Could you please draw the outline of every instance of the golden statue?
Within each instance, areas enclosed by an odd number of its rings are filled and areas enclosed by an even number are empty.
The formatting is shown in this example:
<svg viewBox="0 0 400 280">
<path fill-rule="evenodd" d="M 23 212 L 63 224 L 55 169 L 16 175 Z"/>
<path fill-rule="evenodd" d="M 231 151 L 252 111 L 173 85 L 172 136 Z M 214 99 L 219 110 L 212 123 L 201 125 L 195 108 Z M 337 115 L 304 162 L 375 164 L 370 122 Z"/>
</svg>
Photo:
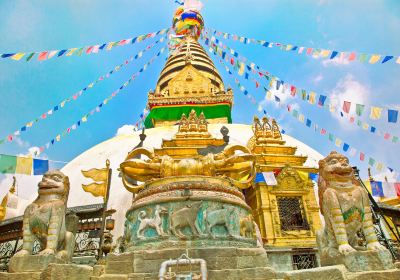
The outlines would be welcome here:
<svg viewBox="0 0 400 280">
<path fill-rule="evenodd" d="M 136 186 L 129 183 L 129 179 L 137 181 L 144 182 L 159 178 L 178 176 L 191 176 L 195 175 L 206 176 L 218 176 L 225 177 L 230 180 L 237 187 L 243 189 L 248 188 L 254 175 L 254 166 L 255 158 L 246 147 L 238 145 L 228 146 L 220 153 L 216 154 L 210 153 L 199 158 L 194 158 L 174 159 L 168 155 L 158 156 L 151 151 L 144 148 L 139 148 L 129 153 L 124 162 L 120 164 L 120 168 L 122 175 L 123 185 L 131 192 L 136 193 L 144 187 L 144 185 Z M 143 155 L 149 158 L 146 160 L 138 159 L 138 155 Z"/>
</svg>

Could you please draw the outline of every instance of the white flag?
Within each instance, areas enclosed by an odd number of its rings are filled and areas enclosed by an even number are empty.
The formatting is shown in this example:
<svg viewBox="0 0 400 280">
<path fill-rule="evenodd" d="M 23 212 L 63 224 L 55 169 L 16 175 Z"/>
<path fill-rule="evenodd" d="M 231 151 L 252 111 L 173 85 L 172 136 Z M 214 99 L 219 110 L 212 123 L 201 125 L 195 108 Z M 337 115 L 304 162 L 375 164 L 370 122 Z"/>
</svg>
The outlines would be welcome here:
<svg viewBox="0 0 400 280">
<path fill-rule="evenodd" d="M 262 172 L 266 183 L 268 185 L 273 186 L 278 184 L 276 180 L 275 175 L 273 172 Z"/>
<path fill-rule="evenodd" d="M 396 198 L 397 196 L 394 184 L 393 183 L 383 182 L 383 184 L 382 184 L 384 196 L 387 198 Z"/>
</svg>

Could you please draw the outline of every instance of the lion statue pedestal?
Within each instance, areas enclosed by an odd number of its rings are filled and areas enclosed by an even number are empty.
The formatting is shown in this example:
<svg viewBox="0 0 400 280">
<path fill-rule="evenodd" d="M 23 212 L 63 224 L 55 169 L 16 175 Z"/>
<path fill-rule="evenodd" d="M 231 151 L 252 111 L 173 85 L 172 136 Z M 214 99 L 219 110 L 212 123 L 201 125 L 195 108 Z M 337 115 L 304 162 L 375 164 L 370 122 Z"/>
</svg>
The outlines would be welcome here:
<svg viewBox="0 0 400 280">
<path fill-rule="evenodd" d="M 38 197 L 26 208 L 23 218 L 23 242 L 22 249 L 18 252 L 10 259 L 9 268 L 9 273 L 0 273 L 0 279 L 8 279 L 6 280 L 21 279 L 89 279 L 92 272 L 91 267 L 70 264 L 74 250 L 75 240 L 75 234 L 78 221 L 78 217 L 74 214 L 66 215 L 68 195 L 70 186 L 68 177 L 58 170 L 54 170 L 46 172 L 38 186 Z M 38 242 L 41 250 L 36 255 L 32 255 L 36 242 Z"/>
<path fill-rule="evenodd" d="M 387 249 L 378 242 L 374 227 L 368 195 L 367 191 L 363 188 L 355 178 L 353 171 L 346 157 L 336 152 L 331 152 L 327 157 L 319 162 L 320 175 L 318 184 L 319 190 L 319 196 L 321 212 L 325 219 L 325 228 L 317 234 L 317 241 L 319 248 L 321 263 L 322 266 L 344 264 L 348 270 L 353 272 L 360 271 L 394 269 L 391 255 Z M 365 237 L 366 248 L 359 245 L 361 239 L 357 236 L 361 231 Z"/>
</svg>

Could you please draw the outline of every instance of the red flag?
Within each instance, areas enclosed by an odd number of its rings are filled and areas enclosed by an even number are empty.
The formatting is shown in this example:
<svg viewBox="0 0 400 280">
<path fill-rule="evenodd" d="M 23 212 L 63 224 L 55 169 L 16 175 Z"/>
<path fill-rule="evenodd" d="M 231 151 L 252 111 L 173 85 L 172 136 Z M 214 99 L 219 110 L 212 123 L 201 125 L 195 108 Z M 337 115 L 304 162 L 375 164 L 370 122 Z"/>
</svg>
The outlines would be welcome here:
<svg viewBox="0 0 400 280">
<path fill-rule="evenodd" d="M 8 141 L 11 142 L 13 139 L 12 135 L 9 135 L 8 137 Z"/>
<path fill-rule="evenodd" d="M 321 130 L 321 135 L 325 135 L 327 131 L 323 128 Z"/>
<path fill-rule="evenodd" d="M 278 175 L 279 175 L 282 170 L 283 169 L 274 169 L 273 172 L 276 178 Z"/>
<path fill-rule="evenodd" d="M 256 88 L 260 87 L 259 86 L 259 83 L 256 81 Z"/>
<path fill-rule="evenodd" d="M 296 87 L 292 85 L 291 86 L 291 95 L 294 96 L 296 95 Z"/>
<path fill-rule="evenodd" d="M 348 58 L 349 61 L 351 61 L 355 60 L 356 56 L 356 52 L 355 54 L 354 52 L 350 54 Z"/>
<path fill-rule="evenodd" d="M 396 191 L 397 196 L 400 197 L 400 183 L 398 182 L 396 183 L 394 183 L 394 187 Z"/>
<path fill-rule="evenodd" d="M 289 113 L 291 110 L 291 106 L 289 105 L 287 105 L 287 109 Z"/>
<path fill-rule="evenodd" d="M 86 53 L 86 54 L 90 54 L 92 51 L 94 47 L 95 46 L 91 46 L 87 48 Z"/>
<path fill-rule="evenodd" d="M 234 59 L 232 57 L 230 61 L 233 66 L 234 64 Z"/>
<path fill-rule="evenodd" d="M 345 101 L 343 103 L 343 110 L 345 113 L 349 113 L 351 105 L 351 102 Z"/>
<path fill-rule="evenodd" d="M 41 118 L 44 119 L 48 116 L 45 115 L 47 114 L 45 113 L 41 115 Z"/>
<path fill-rule="evenodd" d="M 44 147 L 43 146 L 39 148 L 40 152 L 43 152 L 44 151 Z"/>
<path fill-rule="evenodd" d="M 307 55 L 308 55 L 312 54 L 313 48 L 307 48 Z"/>
<path fill-rule="evenodd" d="M 352 123 L 354 123 L 354 119 L 355 121 L 354 117 L 350 117 L 350 118 L 349 122 Z"/>
<path fill-rule="evenodd" d="M 385 133 L 384 135 L 384 139 L 389 139 L 390 138 L 390 134 L 389 133 Z"/>
<path fill-rule="evenodd" d="M 39 61 L 46 60 L 48 52 L 41 52 L 38 57 L 38 59 Z"/>
<path fill-rule="evenodd" d="M 361 152 L 360 153 L 360 160 L 363 161 L 365 160 L 365 154 Z"/>
</svg>

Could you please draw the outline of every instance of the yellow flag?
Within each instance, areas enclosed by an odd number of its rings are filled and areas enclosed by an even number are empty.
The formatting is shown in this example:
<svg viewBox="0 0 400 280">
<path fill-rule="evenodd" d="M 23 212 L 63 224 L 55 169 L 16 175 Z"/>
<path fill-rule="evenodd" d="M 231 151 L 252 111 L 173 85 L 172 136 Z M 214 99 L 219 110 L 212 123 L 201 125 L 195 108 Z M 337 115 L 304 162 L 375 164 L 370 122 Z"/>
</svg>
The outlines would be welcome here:
<svg viewBox="0 0 400 280">
<path fill-rule="evenodd" d="M 108 170 L 110 170 L 108 168 L 98 169 L 94 168 L 86 171 L 82 170 L 81 169 L 82 174 L 86 177 L 91 179 L 95 182 L 85 185 L 87 184 L 82 184 L 82 188 L 83 188 L 85 192 L 89 192 L 95 196 L 100 196 L 104 197 L 106 196 L 107 188 L 108 174 L 109 174 Z"/>
<path fill-rule="evenodd" d="M 61 136 L 59 135 L 56 136 L 56 141 L 60 141 Z"/>
<path fill-rule="evenodd" d="M 18 157 L 17 158 L 16 169 L 15 173 L 20 174 L 22 174 L 31 175 L 32 171 L 33 158 Z"/>
<path fill-rule="evenodd" d="M 108 44 L 106 48 L 106 50 L 109 50 L 107 51 L 111 50 L 115 42 L 112 42 L 108 43 Z"/>
<path fill-rule="evenodd" d="M 76 48 L 71 48 L 70 50 L 69 48 L 68 54 L 67 52 L 66 56 L 70 56 L 74 54 L 73 53 L 78 49 Z"/>
<path fill-rule="evenodd" d="M 244 73 L 245 67 L 244 63 L 240 62 L 240 67 L 238 73 L 241 77 Z"/>
<path fill-rule="evenodd" d="M 16 54 L 15 54 L 10 58 L 14 60 L 19 60 L 26 54 L 24 53 L 18 53 Z"/>
<path fill-rule="evenodd" d="M 363 181 L 363 182 L 370 194 L 371 192 L 372 194 L 372 190 L 371 188 L 370 181 L 369 180 L 367 180 Z"/>
<path fill-rule="evenodd" d="M 367 123 L 363 123 L 362 126 L 362 127 L 364 130 L 368 130 L 369 126 Z"/>
<path fill-rule="evenodd" d="M 371 109 L 370 118 L 375 120 L 380 118 L 381 116 L 381 114 L 382 108 L 378 107 L 371 107 Z"/>
<path fill-rule="evenodd" d="M 336 138 L 335 143 L 336 146 L 339 147 L 340 147 L 340 146 L 342 142 L 342 140 L 338 138 Z"/>
<path fill-rule="evenodd" d="M 382 55 L 372 55 L 369 61 L 370 64 L 374 64 L 378 62 L 380 60 L 381 56 Z"/>
<path fill-rule="evenodd" d="M 378 171 L 382 171 L 383 167 L 383 164 L 382 163 L 378 163 L 376 166 L 376 168 Z"/>
<path fill-rule="evenodd" d="M 299 176 L 300 176 L 303 181 L 307 181 L 309 177 L 307 172 L 303 171 L 298 171 Z"/>
<path fill-rule="evenodd" d="M 305 116 L 302 114 L 299 115 L 299 120 L 300 122 L 304 122 Z"/>
<path fill-rule="evenodd" d="M 107 183 L 92 183 L 87 185 L 83 184 L 82 185 L 83 190 L 90 193 L 94 196 L 96 197 L 100 196 L 105 197 L 106 193 L 107 185 Z"/>
<path fill-rule="evenodd" d="M 315 92 L 311 92 L 309 96 L 309 103 L 311 104 L 315 104 L 315 99 L 316 93 Z"/>
<path fill-rule="evenodd" d="M 102 182 L 107 180 L 108 176 L 108 170 L 107 168 L 99 169 L 94 168 L 86 171 L 83 170 L 81 171 L 84 176 L 88 178 L 90 178 L 97 182 Z"/>
<path fill-rule="evenodd" d="M 84 117 L 83 116 L 81 120 L 83 121 L 81 122 L 86 122 L 87 121 L 87 117 L 85 116 Z"/>
<path fill-rule="evenodd" d="M 324 57 L 326 57 L 330 55 L 331 51 L 329 50 L 322 50 L 321 52 L 321 56 Z"/>
</svg>

